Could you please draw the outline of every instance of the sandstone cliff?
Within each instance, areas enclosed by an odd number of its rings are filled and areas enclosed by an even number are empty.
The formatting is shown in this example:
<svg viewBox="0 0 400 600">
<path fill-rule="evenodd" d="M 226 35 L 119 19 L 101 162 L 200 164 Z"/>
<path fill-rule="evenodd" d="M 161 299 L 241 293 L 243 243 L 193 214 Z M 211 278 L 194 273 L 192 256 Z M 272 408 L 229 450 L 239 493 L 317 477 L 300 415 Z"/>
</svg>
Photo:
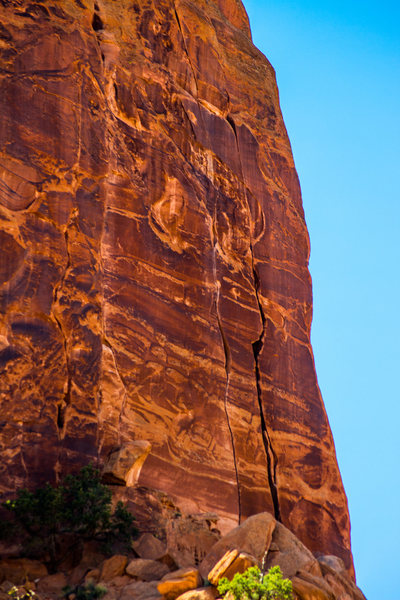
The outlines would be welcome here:
<svg viewBox="0 0 400 600">
<path fill-rule="evenodd" d="M 140 474 L 140 483 L 170 493 L 184 510 L 213 510 L 231 524 L 259 511 L 271 511 L 312 550 L 337 555 L 352 569 L 347 505 L 337 464 L 331 433 L 317 383 L 309 334 L 312 314 L 311 282 L 308 270 L 309 244 L 298 181 L 280 109 L 274 70 L 252 43 L 247 16 L 240 0 L 14 0 L 0 3 L 0 80 L 1 84 L 0 167 L 0 253 L 1 488 L 6 494 L 22 484 L 40 483 L 90 461 L 103 461 L 111 450 L 135 439 L 151 442 L 151 451 Z"/>
</svg>

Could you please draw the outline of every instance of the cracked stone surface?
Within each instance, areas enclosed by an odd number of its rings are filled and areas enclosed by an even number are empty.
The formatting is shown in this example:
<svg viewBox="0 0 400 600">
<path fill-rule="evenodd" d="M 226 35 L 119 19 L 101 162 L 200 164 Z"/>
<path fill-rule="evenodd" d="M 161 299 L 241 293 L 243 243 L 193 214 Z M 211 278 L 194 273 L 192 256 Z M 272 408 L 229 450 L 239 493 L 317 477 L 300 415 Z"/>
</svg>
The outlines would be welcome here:
<svg viewBox="0 0 400 600">
<path fill-rule="evenodd" d="M 84 0 L 12 1 L 0 4 L 0 108 L 2 116 L 0 131 L 0 295 L 1 443 L 0 488 L 8 494 L 22 484 L 32 485 L 53 479 L 92 460 L 103 463 L 110 450 L 136 439 L 150 441 L 152 449 L 140 473 L 140 484 L 169 492 L 185 512 L 217 511 L 225 529 L 257 512 L 271 511 L 312 550 L 337 555 L 352 569 L 347 503 L 337 465 L 332 437 L 317 383 L 310 340 L 312 297 L 308 267 L 309 245 L 297 175 L 280 109 L 274 70 L 264 56 L 253 46 L 246 14 L 239 0 Z"/>
</svg>

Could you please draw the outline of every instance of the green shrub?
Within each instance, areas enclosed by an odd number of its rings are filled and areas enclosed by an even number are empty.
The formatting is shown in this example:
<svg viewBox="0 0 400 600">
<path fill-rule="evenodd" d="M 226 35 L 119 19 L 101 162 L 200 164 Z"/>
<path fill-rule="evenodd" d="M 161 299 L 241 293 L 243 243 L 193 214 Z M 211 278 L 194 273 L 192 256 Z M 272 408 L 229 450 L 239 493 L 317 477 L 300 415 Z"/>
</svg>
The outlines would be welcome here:
<svg viewBox="0 0 400 600">
<path fill-rule="evenodd" d="M 128 546 L 137 532 L 133 523 L 134 518 L 124 506 L 122 502 L 118 502 L 113 512 L 111 507 L 112 493 L 101 481 L 99 471 L 90 465 L 82 468 L 78 474 L 66 476 L 59 486 L 54 487 L 49 484 L 32 492 L 26 489 L 19 490 L 16 499 L 8 501 L 2 504 L 12 515 L 12 520 L 1 527 L 4 538 L 18 537 L 22 539 L 26 555 L 42 558 L 47 555 L 50 571 L 56 569 L 67 544 L 74 550 L 84 541 L 97 540 L 110 550 L 117 543 Z"/>
<path fill-rule="evenodd" d="M 107 589 L 103 586 L 97 585 L 92 581 L 89 581 L 88 583 L 71 587 L 72 586 L 68 586 L 63 589 L 63 597 L 68 600 L 72 599 L 77 600 L 97 600 L 103 597 L 107 593 Z"/>
<path fill-rule="evenodd" d="M 33 600 L 37 598 L 37 597 L 36 593 L 32 590 L 31 589 L 22 587 L 23 588 L 18 588 L 17 586 L 13 586 L 7 593 L 13 600 Z"/>
<path fill-rule="evenodd" d="M 235 600 L 291 600 L 293 597 L 291 580 L 283 579 L 281 570 L 279 566 L 275 566 L 270 569 L 267 574 L 263 575 L 258 567 L 251 567 L 242 574 L 236 573 L 231 581 L 226 578 L 222 578 L 218 584 L 218 591 L 225 598 L 232 598 Z"/>
</svg>

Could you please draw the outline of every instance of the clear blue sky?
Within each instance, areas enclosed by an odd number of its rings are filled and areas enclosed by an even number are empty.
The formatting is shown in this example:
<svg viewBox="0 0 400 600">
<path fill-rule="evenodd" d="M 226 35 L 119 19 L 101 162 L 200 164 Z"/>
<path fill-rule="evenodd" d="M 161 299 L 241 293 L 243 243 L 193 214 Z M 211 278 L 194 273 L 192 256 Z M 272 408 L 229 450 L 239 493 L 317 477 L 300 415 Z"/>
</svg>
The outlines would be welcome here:
<svg viewBox="0 0 400 600">
<path fill-rule="evenodd" d="M 322 0 L 243 0 L 250 18 L 254 43 L 262 50 L 276 70 L 282 109 L 301 183 L 307 222 L 311 238 L 311 270 L 314 294 L 314 314 L 312 337 L 318 377 L 334 436 L 339 463 L 348 498 L 352 525 L 352 542 L 358 583 L 368 600 L 399 600 L 400 541 L 400 405 L 398 377 L 400 369 L 400 335 L 399 312 L 400 276 L 400 3 L 386 1 Z"/>
</svg>

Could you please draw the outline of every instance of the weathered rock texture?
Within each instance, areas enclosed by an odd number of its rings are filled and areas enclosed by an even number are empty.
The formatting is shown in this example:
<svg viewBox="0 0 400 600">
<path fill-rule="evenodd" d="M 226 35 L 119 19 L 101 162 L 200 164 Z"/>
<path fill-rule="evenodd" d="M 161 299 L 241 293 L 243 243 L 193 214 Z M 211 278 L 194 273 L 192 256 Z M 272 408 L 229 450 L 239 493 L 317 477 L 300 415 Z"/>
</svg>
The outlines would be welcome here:
<svg viewBox="0 0 400 600">
<path fill-rule="evenodd" d="M 230 525 L 256 512 L 270 510 L 312 550 L 340 556 L 351 570 L 348 513 L 332 439 L 317 383 L 309 335 L 312 312 L 311 283 L 308 268 L 309 244 L 298 181 L 280 109 L 273 68 L 252 43 L 247 16 L 239 0 L 1 0 L 0 5 L 0 96 L 1 308 L 0 337 L 1 385 L 1 488 L 8 493 L 22 484 L 36 484 L 92 460 L 103 462 L 110 451 L 136 440 L 150 441 L 152 449 L 142 469 L 139 483 L 170 493 L 184 510 L 217 511 Z"/>
</svg>

